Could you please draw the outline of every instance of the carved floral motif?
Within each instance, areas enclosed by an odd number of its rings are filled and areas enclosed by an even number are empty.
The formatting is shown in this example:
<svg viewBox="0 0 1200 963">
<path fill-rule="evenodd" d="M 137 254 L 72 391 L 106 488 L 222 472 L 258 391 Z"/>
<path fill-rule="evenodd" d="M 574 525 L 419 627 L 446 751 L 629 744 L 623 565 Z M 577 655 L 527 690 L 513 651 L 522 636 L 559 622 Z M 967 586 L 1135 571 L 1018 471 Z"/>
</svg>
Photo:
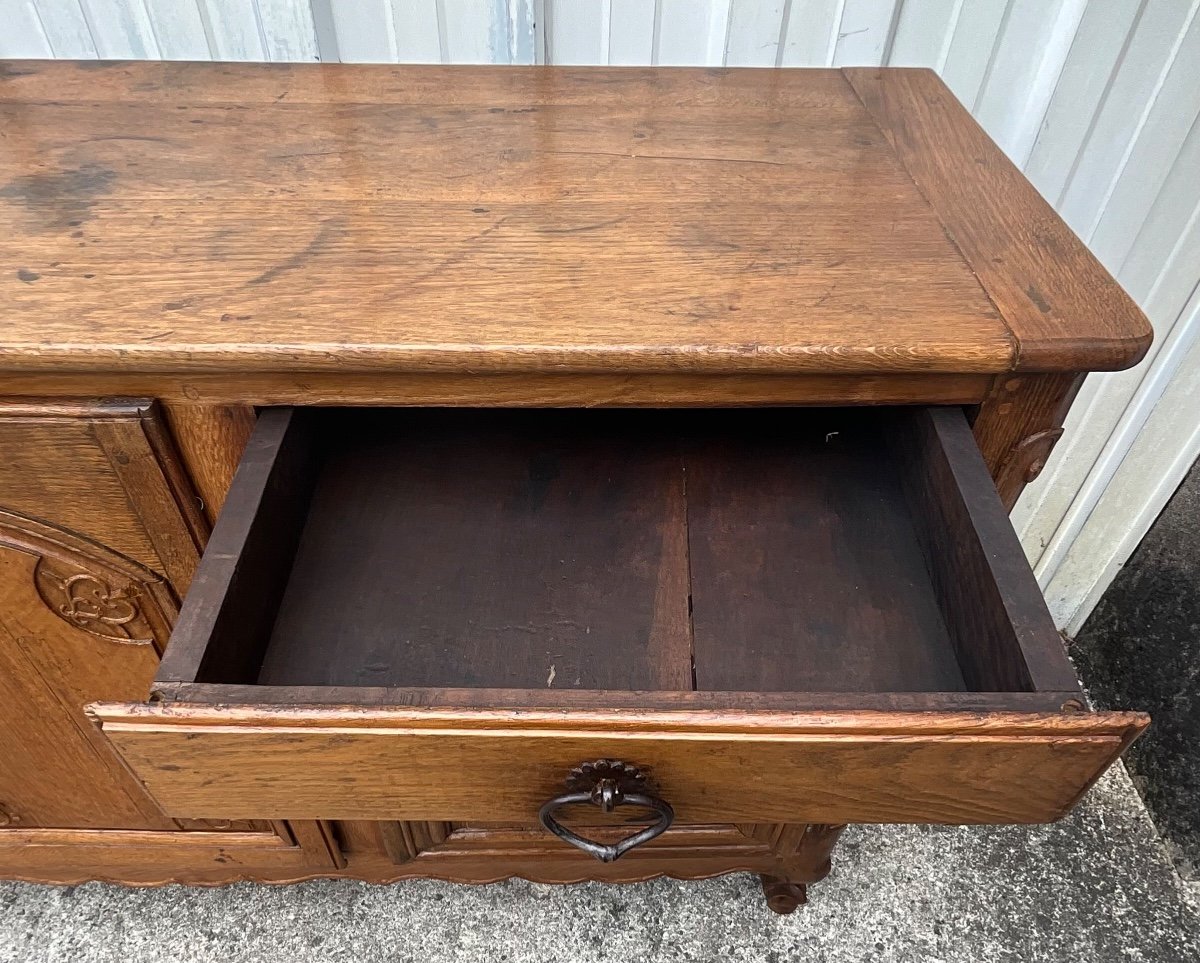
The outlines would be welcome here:
<svg viewBox="0 0 1200 963">
<path fill-rule="evenodd" d="M 161 651 L 179 611 L 173 593 L 161 576 L 142 565 L 76 533 L 0 508 L 0 547 L 36 557 L 33 580 L 36 591 L 49 611 L 71 626 L 103 640 L 130 645 L 151 645 Z"/>
<path fill-rule="evenodd" d="M 104 639 L 117 642 L 137 644 L 153 644 L 153 638 L 138 605 L 138 591 L 136 585 L 115 588 L 97 576 L 84 572 L 61 575 L 52 571 L 43 563 L 37 569 L 37 583 L 40 594 L 49 608 L 71 625 Z"/>
</svg>

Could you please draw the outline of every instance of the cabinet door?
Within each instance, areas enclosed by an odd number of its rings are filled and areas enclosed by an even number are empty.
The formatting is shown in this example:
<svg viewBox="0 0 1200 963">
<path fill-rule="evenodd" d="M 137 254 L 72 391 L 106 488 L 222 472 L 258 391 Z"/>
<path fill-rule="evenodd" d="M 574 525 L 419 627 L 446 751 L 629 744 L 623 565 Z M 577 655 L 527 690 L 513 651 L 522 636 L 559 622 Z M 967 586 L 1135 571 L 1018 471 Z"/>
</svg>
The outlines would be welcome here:
<svg viewBox="0 0 1200 963">
<path fill-rule="evenodd" d="M 176 611 L 169 587 L 150 570 L 77 536 L 30 518 L 0 510 L 0 725 L 4 747 L 0 764 L 0 802 L 10 827 L 43 827 L 172 829 L 176 823 L 162 814 L 95 732 L 81 710 L 85 702 L 105 694 L 125 693 L 128 698 L 148 691 L 158 660 L 157 649 Z"/>
<path fill-rule="evenodd" d="M 98 700 L 145 698 L 210 528 L 184 465 L 207 467 L 199 481 L 213 510 L 223 495 L 219 440 L 232 449 L 236 440 L 219 430 L 252 413 L 200 410 L 177 415 L 193 451 L 177 452 L 158 406 L 145 400 L 0 403 L 0 710 L 0 875 L 65 882 L 98 877 L 136 882 L 217 881 L 233 878 L 294 878 L 343 865 L 336 841 L 323 823 L 173 819 L 163 813 L 86 716 L 84 706 Z"/>
<path fill-rule="evenodd" d="M 191 578 L 208 529 L 155 406 L 147 401 L 8 402 L 0 407 L 0 602 L 0 716 L 5 750 L 0 755 L 0 801 L 9 827 L 172 829 L 178 824 L 164 815 L 94 731 L 82 708 L 87 702 L 119 693 L 146 696 L 177 610 L 177 598 Z"/>
</svg>

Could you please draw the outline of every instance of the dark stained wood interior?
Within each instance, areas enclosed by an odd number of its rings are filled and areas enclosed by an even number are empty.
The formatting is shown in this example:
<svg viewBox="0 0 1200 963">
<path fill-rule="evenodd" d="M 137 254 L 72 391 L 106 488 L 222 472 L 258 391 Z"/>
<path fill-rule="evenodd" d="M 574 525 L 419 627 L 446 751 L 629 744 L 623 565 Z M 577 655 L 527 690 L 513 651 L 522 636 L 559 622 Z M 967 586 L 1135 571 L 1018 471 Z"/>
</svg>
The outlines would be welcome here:
<svg viewBox="0 0 1200 963">
<path fill-rule="evenodd" d="M 683 477 L 678 446 L 636 414 L 614 417 L 596 413 L 550 412 L 529 416 L 500 411 L 447 411 L 327 413 L 331 445 L 259 680 L 269 684 L 494 686 L 623 689 L 691 688 Z"/>
<path fill-rule="evenodd" d="M 942 557 L 957 537 L 989 550 L 991 534 L 952 532 L 972 525 L 972 516 L 929 516 L 919 495 L 944 445 L 970 443 L 969 427 L 957 409 L 780 409 L 745 411 L 281 410 L 265 414 L 212 539 L 258 546 L 253 578 L 238 570 L 236 547 L 213 562 L 190 597 L 158 681 L 290 687 L 418 687 L 456 689 L 880 693 L 1026 692 L 1052 688 L 1025 668 L 1029 655 L 1065 665 L 1027 566 L 1003 599 L 985 587 L 950 591 Z M 287 499 L 270 491 L 306 463 L 292 455 L 308 438 L 318 452 L 309 478 L 296 481 Z M 285 584 L 280 601 L 258 595 L 266 620 L 246 618 L 257 587 Z M 906 425 L 934 423 L 922 448 L 887 443 L 889 437 L 925 437 Z M 239 612 L 233 624 L 260 626 L 253 637 L 223 631 L 231 604 Z M 997 496 L 968 471 L 976 488 L 960 496 L 971 505 Z M 294 552 L 281 534 L 303 530 Z M 274 446 L 287 470 L 267 467 Z M 993 574 L 987 567 L 966 574 L 984 582 Z"/>
<path fill-rule="evenodd" d="M 701 689 L 775 691 L 957 691 L 965 688 L 925 565 L 914 522 L 879 428 L 880 414 L 837 410 L 722 413 L 717 419 L 691 419 L 687 468 L 697 687 Z"/>
</svg>

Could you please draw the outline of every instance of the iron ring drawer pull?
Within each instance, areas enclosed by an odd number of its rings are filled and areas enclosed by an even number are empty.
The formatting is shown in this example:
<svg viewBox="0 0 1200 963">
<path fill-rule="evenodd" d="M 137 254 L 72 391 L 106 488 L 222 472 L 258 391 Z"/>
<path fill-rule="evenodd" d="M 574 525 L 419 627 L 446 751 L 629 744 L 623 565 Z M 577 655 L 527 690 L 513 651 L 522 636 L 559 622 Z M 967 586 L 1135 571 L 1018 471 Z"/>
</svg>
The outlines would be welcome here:
<svg viewBox="0 0 1200 963">
<path fill-rule="evenodd" d="M 646 792 L 646 776 L 635 767 L 616 760 L 598 760 L 573 769 L 567 780 L 569 792 L 549 800 L 539 809 L 539 820 L 544 828 L 565 841 L 605 863 L 613 862 L 633 848 L 657 837 L 670 827 L 674 818 L 674 810 L 666 801 Z M 564 806 L 587 803 L 598 806 L 603 812 L 612 812 L 617 806 L 628 805 L 646 808 L 657 813 L 659 817 L 652 825 L 613 844 L 604 844 L 579 835 L 556 820 L 553 813 Z"/>
</svg>

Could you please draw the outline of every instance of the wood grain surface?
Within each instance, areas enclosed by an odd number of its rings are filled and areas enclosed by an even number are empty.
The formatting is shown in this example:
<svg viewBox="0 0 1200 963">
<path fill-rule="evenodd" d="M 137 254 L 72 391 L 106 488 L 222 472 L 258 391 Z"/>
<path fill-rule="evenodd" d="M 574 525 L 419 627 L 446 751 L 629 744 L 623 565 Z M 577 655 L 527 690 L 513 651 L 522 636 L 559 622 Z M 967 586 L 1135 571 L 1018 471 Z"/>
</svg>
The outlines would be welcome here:
<svg viewBox="0 0 1200 963">
<path fill-rule="evenodd" d="M 111 829 L 29 829 L 0 832 L 0 866 L 5 877 L 66 882 L 103 878 L 136 884 L 173 881 L 190 882 L 235 878 L 243 874 L 292 877 L 317 870 L 305 849 L 270 832 L 193 831 L 185 832 L 163 832 Z M 334 865 L 327 860 L 324 865 L 331 869 Z"/>
<path fill-rule="evenodd" d="M 309 433 L 303 425 L 293 430 L 292 409 L 270 409 L 258 420 L 234 479 L 226 507 L 215 526 L 192 590 L 188 593 L 156 680 L 169 681 L 201 677 L 250 681 L 261 664 L 263 643 L 269 634 L 279 600 L 284 591 L 314 480 L 314 454 Z M 250 577 L 233 579 L 239 569 Z"/>
<path fill-rule="evenodd" d="M 949 408 L 898 412 L 885 430 L 912 511 L 928 570 L 968 688 L 981 691 L 1078 690 L 1078 682 L 1034 576 L 962 413 Z"/>
<path fill-rule="evenodd" d="M 162 406 L 169 427 L 194 486 L 200 506 L 210 525 L 215 523 L 255 422 L 255 409 L 244 405 L 207 405 L 167 403 Z"/>
<path fill-rule="evenodd" d="M 986 374 L 845 373 L 841 374 L 610 374 L 530 373 L 496 374 L 461 372 L 440 374 L 264 371 L 214 373 L 83 373 L 37 371 L 5 374 L 4 387 L 14 393 L 52 397 L 135 394 L 163 399 L 167 406 L 262 405 L 501 407 L 729 407 L 808 405 L 939 404 L 973 405 L 985 400 L 996 376 Z M 186 428 L 180 435 L 180 445 L 188 444 Z"/>
<path fill-rule="evenodd" d="M 945 236 L 951 215 L 929 178 L 952 178 L 965 198 L 980 197 L 977 234 L 999 233 L 997 244 L 1018 247 L 1027 186 L 1014 169 L 963 162 L 979 133 L 944 91 L 922 87 L 918 104 L 858 95 L 839 71 L 736 71 L 318 66 L 125 64 L 99 70 L 65 63 L 8 65 L 0 79 L 0 289 L 10 321 L 0 341 L 0 367 L 10 370 L 234 371 L 913 372 L 1000 372 L 1027 361 L 1082 368 L 1126 365 L 1146 335 L 1108 279 L 1100 289 L 1055 280 L 1084 262 L 1078 242 L 1055 221 L 1058 259 L 1020 263 L 1006 283 L 990 281 L 965 244 Z M 929 134 L 900 139 L 893 130 L 896 109 Z M 1054 307 L 1035 325 L 1020 314 L 1032 297 Z M 1092 310 L 1102 293 L 1109 310 L 1101 320 Z M 1006 276 L 1007 264 L 989 263 L 986 274 Z M 997 291 L 1041 292 L 1006 301 Z"/>
<path fill-rule="evenodd" d="M 1143 357 L 1152 340 L 1152 328 L 1141 310 L 931 70 L 848 68 L 843 72 L 887 137 L 919 188 L 938 213 L 947 230 L 1014 335 L 1018 351 L 1014 368 L 1030 371 L 1082 370 L 1126 367 Z"/>
<path fill-rule="evenodd" d="M 706 878 L 730 872 L 774 872 L 816 881 L 828 869 L 809 857 L 810 845 L 794 857 L 778 855 L 768 842 L 752 838 L 730 825 L 674 826 L 661 837 L 631 851 L 617 863 L 602 863 L 532 826 L 484 824 L 458 825 L 448 838 L 400 864 L 382 845 L 378 821 L 341 821 L 333 825 L 346 855 L 346 868 L 315 867 L 300 848 L 259 836 L 255 840 L 231 833 L 204 833 L 208 847 L 189 842 L 183 835 L 69 830 L 0 832 L 0 864 L 9 867 L 5 876 L 63 884 L 98 878 L 138 886 L 158 886 L 173 882 L 210 886 L 241 880 L 281 883 L 330 877 L 362 879 L 377 883 L 409 878 L 435 878 L 459 882 L 493 882 L 512 877 L 544 882 L 567 883 L 597 880 L 628 882 L 667 876 L 678 879 Z M 622 830 L 596 832 L 606 840 L 621 836 Z"/>
<path fill-rule="evenodd" d="M 676 441 L 651 412 L 332 412 L 313 418 L 329 449 L 258 679 L 267 684 L 398 685 L 635 689 L 692 688 L 683 466 Z"/>
<path fill-rule="evenodd" d="M 7 825 L 19 828 L 72 826 L 163 830 L 176 828 L 174 822 L 157 808 L 107 743 L 85 720 L 82 706 L 93 699 L 143 699 L 156 669 L 157 654 L 152 643 L 126 645 L 98 637 L 85 626 L 70 625 L 39 594 L 36 573 L 42 567 L 33 538 L 10 526 L 8 518 L 0 527 L 0 730 L 4 735 L 0 783 L 0 798 Z M 122 573 L 88 559 L 93 578 L 115 588 Z M 71 575 L 81 569 L 62 567 Z"/>
<path fill-rule="evenodd" d="M 652 710 L 688 709 L 714 711 L 726 709 L 803 712 L 880 711 L 917 712 L 1072 711 L 1080 709 L 1078 685 L 1062 691 L 1010 692 L 909 692 L 817 691 L 765 692 L 742 690 L 605 690 L 490 688 L 325 686 L 272 686 L 202 682 L 156 682 L 155 695 L 161 702 L 216 705 L 231 704 L 298 706 L 324 705 L 395 706 L 439 708 L 554 708 L 562 710 L 608 708 Z"/>
<path fill-rule="evenodd" d="M 1005 508 L 1011 511 L 1025 487 L 1039 476 L 1063 431 L 1063 423 L 1084 378 L 1082 374 L 1071 372 L 1042 373 L 1025 373 L 997 377 L 985 400 L 977 409 L 972 424 L 973 433 Z"/>
<path fill-rule="evenodd" d="M 917 532 L 926 522 L 909 510 L 895 464 L 888 454 L 884 420 L 876 412 L 833 410 L 697 415 L 685 450 L 697 689 L 764 691 L 954 691 L 966 688 L 931 585 Z"/>
<path fill-rule="evenodd" d="M 118 551 L 166 575 L 181 596 L 187 590 L 209 530 L 158 405 L 151 400 L 117 397 L 70 399 L 9 398 L 0 403 L 0 502 L 5 509 L 52 522 Z"/>
<path fill-rule="evenodd" d="M 147 490 L 129 490 L 130 477 L 121 462 L 110 455 L 115 439 L 111 430 L 99 437 L 97 427 L 108 421 L 117 421 L 116 434 L 127 463 L 133 454 L 139 461 L 154 455 L 143 429 L 142 415 L 152 410 L 149 400 L 77 399 L 61 403 L 43 403 L 37 399 L 6 400 L 0 408 L 0 503 L 7 510 L 52 522 L 102 544 L 162 573 L 168 568 L 141 516 L 152 509 L 137 510 L 134 499 L 153 499 L 161 493 L 161 485 Z M 193 544 L 190 568 L 198 561 L 199 551 Z M 179 523 L 165 527 L 167 533 L 179 531 Z M 191 574 L 185 564 L 183 575 Z"/>
<path fill-rule="evenodd" d="M 166 810 L 178 816 L 379 819 L 529 821 L 545 800 L 561 792 L 564 775 L 583 760 L 620 757 L 648 769 L 682 822 L 903 822 L 992 823 L 1049 821 L 1060 817 L 1147 723 L 1135 713 L 988 714 L 875 713 L 805 714 L 510 710 L 451 710 L 202 706 L 137 706 L 107 704 L 91 707 L 116 747 Z"/>
</svg>

